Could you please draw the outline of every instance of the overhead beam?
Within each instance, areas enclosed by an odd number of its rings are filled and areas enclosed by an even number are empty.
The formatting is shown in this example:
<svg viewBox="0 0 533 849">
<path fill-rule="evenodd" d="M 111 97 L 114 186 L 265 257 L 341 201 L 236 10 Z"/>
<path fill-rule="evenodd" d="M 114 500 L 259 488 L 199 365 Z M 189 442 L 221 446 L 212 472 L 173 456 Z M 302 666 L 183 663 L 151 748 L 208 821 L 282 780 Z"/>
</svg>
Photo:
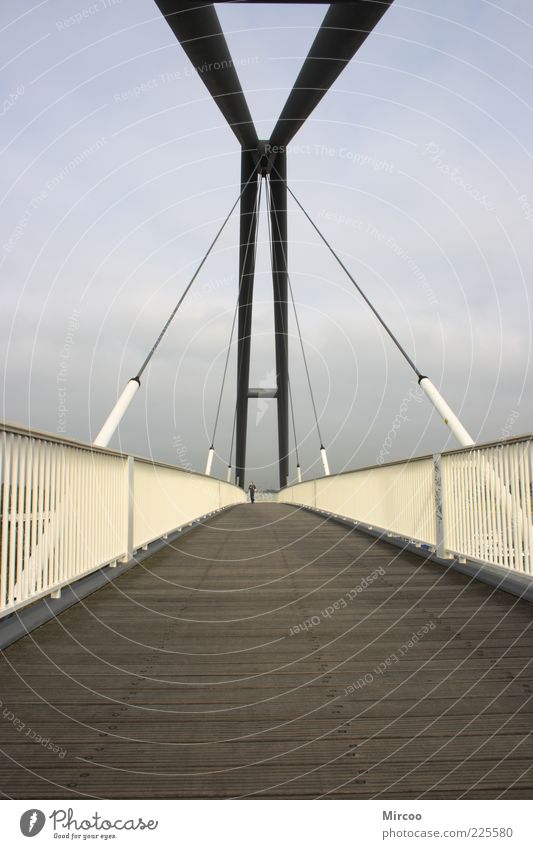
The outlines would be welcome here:
<svg viewBox="0 0 533 849">
<path fill-rule="evenodd" d="M 171 29 L 183 48 L 215 102 L 243 148 L 250 150 L 257 147 L 258 138 L 225 37 L 222 31 L 216 11 L 212 3 L 189 3 L 176 0 L 155 0 Z"/>
<path fill-rule="evenodd" d="M 394 0 L 355 0 L 355 2 L 332 3 L 327 12 L 275 127 L 270 140 L 273 146 L 284 146 L 288 144 L 350 61 Z"/>
</svg>

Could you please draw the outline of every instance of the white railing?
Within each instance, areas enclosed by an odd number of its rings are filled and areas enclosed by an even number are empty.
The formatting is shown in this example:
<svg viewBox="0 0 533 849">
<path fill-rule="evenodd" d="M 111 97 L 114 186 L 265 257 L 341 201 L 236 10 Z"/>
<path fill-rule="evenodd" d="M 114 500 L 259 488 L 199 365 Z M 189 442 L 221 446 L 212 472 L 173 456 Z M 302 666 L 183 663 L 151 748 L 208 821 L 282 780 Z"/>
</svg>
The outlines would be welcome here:
<svg viewBox="0 0 533 849">
<path fill-rule="evenodd" d="M 242 490 L 218 479 L 151 462 L 146 460 L 135 460 L 133 490 L 135 494 L 133 525 L 134 530 L 133 547 L 137 549 L 167 534 L 169 529 L 180 529 L 194 519 L 215 509 L 221 509 L 236 503 L 246 502 L 246 496 Z"/>
<path fill-rule="evenodd" d="M 433 500 L 433 461 L 431 457 L 400 464 L 390 464 L 321 478 L 286 488 L 278 496 L 278 500 L 317 508 L 339 516 L 355 519 L 366 524 L 371 528 L 381 529 L 418 541 L 436 544 L 435 522 Z"/>
<path fill-rule="evenodd" d="M 450 552 L 476 560 L 492 563 L 529 575 L 533 574 L 532 482 L 533 457 L 531 438 L 489 445 L 471 450 L 442 455 L 441 463 L 443 528 L 443 544 Z"/>
<path fill-rule="evenodd" d="M 503 567 L 527 575 L 533 575 L 532 481 L 533 477 L 533 454 L 531 436 L 334 475 L 290 486 L 279 493 L 277 501 L 311 507 L 349 520 L 385 534 L 428 546 L 440 556 L 468 559 Z"/>
<path fill-rule="evenodd" d="M 0 618 L 45 595 L 58 595 L 63 586 L 104 566 L 130 560 L 136 550 L 191 523 L 196 519 L 245 500 L 243 491 L 228 483 L 178 468 L 59 438 L 52 435 L 0 424 Z"/>
</svg>

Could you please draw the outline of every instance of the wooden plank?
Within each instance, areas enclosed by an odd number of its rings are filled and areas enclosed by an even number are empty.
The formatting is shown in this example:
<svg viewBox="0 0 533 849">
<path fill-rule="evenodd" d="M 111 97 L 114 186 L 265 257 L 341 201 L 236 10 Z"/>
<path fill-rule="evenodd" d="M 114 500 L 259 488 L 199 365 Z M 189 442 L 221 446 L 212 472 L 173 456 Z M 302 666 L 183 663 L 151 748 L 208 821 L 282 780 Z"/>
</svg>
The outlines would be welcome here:
<svg viewBox="0 0 533 849">
<path fill-rule="evenodd" d="M 291 507 L 259 502 L 232 509 L 195 530 L 6 650 L 2 657 L 0 793 L 16 798 L 245 798 L 530 798 L 533 787 L 532 744 L 531 606 L 494 589 L 401 552 L 380 541 Z"/>
</svg>

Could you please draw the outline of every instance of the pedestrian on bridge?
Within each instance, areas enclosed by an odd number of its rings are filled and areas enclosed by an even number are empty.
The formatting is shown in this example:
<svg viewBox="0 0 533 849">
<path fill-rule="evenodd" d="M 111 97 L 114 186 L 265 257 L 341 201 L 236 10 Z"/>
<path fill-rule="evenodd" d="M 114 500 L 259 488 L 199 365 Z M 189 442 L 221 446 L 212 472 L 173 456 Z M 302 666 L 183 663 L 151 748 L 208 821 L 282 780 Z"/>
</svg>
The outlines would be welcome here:
<svg viewBox="0 0 533 849">
<path fill-rule="evenodd" d="M 255 495 L 256 487 L 255 482 L 251 481 L 248 488 L 250 496 L 250 501 L 253 505 L 255 499 Z"/>
</svg>

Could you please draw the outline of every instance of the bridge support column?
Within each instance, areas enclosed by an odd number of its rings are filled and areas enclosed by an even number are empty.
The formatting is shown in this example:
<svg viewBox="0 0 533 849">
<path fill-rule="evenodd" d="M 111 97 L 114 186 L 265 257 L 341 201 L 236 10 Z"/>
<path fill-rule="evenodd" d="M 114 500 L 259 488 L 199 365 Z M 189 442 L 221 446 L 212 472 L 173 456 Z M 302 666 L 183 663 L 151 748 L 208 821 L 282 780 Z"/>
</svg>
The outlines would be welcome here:
<svg viewBox="0 0 533 849">
<path fill-rule="evenodd" d="M 288 484 L 289 462 L 288 352 L 288 288 L 287 265 L 287 192 L 286 183 L 287 169 L 285 151 L 276 154 L 275 169 L 270 176 L 271 200 L 271 218 L 272 240 L 275 343 L 277 379 L 277 401 L 279 468 L 280 489 Z"/>
<path fill-rule="evenodd" d="M 236 442 L 236 484 L 245 489 L 246 448 L 248 411 L 248 397 L 250 362 L 253 292 L 256 246 L 256 206 L 259 183 L 253 177 L 242 195 L 240 206 L 240 238 L 239 271 L 238 346 L 237 381 Z M 256 162 L 252 153 L 243 149 L 241 156 L 241 191 L 255 170 Z"/>
<path fill-rule="evenodd" d="M 124 481 L 126 493 L 126 504 L 127 508 L 126 525 L 125 552 L 121 562 L 128 562 L 133 558 L 134 550 L 134 456 L 128 456 L 126 460 L 124 471 L 125 475 Z"/>
</svg>

